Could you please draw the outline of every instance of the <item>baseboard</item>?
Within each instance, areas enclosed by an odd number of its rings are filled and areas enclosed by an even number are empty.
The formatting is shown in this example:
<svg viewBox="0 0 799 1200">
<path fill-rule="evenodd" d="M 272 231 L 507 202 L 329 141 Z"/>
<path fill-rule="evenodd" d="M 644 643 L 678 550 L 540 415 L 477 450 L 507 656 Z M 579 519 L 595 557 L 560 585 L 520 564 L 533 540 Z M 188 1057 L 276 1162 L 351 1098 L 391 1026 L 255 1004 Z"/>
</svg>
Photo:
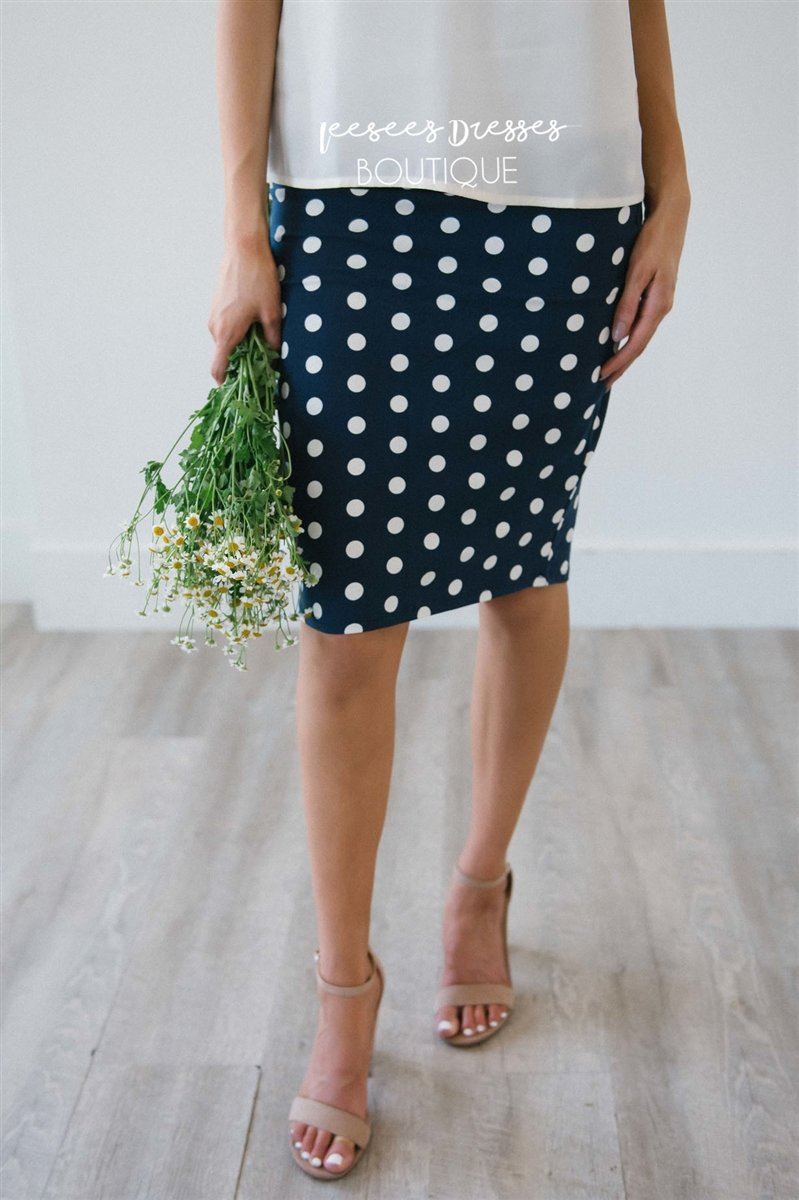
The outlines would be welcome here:
<svg viewBox="0 0 799 1200">
<path fill-rule="evenodd" d="M 795 627 L 799 614 L 799 561 L 795 547 L 787 543 L 678 544 L 673 542 L 626 544 L 575 541 L 571 559 L 570 604 L 574 627 Z M 31 595 L 25 596 L 13 587 L 3 598 L 16 601 L 32 599 L 37 627 L 43 630 L 168 630 L 177 626 L 174 617 L 159 615 L 144 621 L 136 615 L 141 593 L 124 581 L 103 577 L 105 549 L 94 545 L 63 545 L 38 543 L 31 548 Z M 474 627 L 477 619 L 477 605 L 469 605 L 417 621 L 420 627 Z"/>
</svg>

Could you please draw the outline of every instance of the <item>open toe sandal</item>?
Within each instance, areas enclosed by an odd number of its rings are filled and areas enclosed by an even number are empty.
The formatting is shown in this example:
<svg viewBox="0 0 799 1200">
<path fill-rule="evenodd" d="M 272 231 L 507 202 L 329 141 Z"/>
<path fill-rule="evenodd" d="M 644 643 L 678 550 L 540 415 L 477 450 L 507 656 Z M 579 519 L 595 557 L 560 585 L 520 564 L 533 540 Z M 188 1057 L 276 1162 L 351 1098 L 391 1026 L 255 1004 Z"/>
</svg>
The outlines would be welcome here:
<svg viewBox="0 0 799 1200">
<path fill-rule="evenodd" d="M 513 1007 L 515 996 L 512 986 L 498 983 L 464 982 L 442 986 L 436 995 L 435 1012 L 446 1006 L 502 1004 L 510 1012 Z M 455 878 L 465 885 L 483 889 L 505 885 L 505 900 L 502 920 L 503 940 L 506 975 L 510 979 L 510 970 L 507 939 L 507 927 L 508 907 L 512 890 L 513 878 L 510 864 L 506 863 L 504 871 L 494 880 L 478 880 L 462 871 L 456 863 L 454 867 Z M 508 1022 L 506 1017 L 497 1027 L 488 1026 L 484 1031 L 467 1036 L 461 1030 L 458 1034 L 438 1039 L 450 1045 L 460 1047 L 474 1046 L 495 1035 Z"/>
<path fill-rule="evenodd" d="M 329 1132 L 336 1136 L 351 1140 L 355 1146 L 354 1161 L 344 1170 L 335 1172 L 327 1170 L 324 1166 L 316 1167 L 308 1160 L 302 1158 L 299 1150 L 290 1142 L 290 1149 L 295 1162 L 307 1174 L 317 1179 L 332 1180 L 345 1177 L 359 1162 L 370 1140 L 371 1126 L 368 1113 L 365 1119 L 348 1111 L 303 1095 L 296 1095 L 289 1109 L 289 1123 L 300 1122 Z M 319 949 L 314 953 L 317 986 L 318 990 L 345 997 L 359 996 L 377 984 L 380 989 L 375 1017 L 375 1029 L 378 1012 L 384 989 L 385 979 L 382 964 L 376 955 L 369 949 L 368 953 L 372 968 L 369 978 L 362 984 L 350 986 L 333 985 L 323 979 L 319 970 Z"/>
</svg>

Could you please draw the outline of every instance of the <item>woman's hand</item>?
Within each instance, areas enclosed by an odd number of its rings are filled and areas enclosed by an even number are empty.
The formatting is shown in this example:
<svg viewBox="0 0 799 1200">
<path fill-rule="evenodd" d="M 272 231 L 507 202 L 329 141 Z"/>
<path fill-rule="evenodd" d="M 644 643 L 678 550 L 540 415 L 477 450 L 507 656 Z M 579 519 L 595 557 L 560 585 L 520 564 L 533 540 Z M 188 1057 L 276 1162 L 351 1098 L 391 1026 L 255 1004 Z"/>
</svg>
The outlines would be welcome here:
<svg viewBox="0 0 799 1200">
<path fill-rule="evenodd" d="M 628 338 L 603 365 L 600 376 L 608 388 L 616 382 L 649 343 L 661 321 L 672 308 L 690 201 L 687 193 L 672 202 L 661 202 L 645 219 L 633 245 L 623 290 L 615 310 L 611 333 L 614 344 Z"/>
<path fill-rule="evenodd" d="M 222 384 L 226 374 L 230 353 L 243 338 L 254 321 L 261 322 L 267 344 L 278 351 L 281 344 L 281 294 L 276 265 L 270 249 L 268 234 L 265 229 L 262 234 L 246 241 L 234 241 L 226 248 L 221 267 L 219 283 L 207 326 L 217 344 L 211 367 L 211 374 L 217 383 Z"/>
</svg>

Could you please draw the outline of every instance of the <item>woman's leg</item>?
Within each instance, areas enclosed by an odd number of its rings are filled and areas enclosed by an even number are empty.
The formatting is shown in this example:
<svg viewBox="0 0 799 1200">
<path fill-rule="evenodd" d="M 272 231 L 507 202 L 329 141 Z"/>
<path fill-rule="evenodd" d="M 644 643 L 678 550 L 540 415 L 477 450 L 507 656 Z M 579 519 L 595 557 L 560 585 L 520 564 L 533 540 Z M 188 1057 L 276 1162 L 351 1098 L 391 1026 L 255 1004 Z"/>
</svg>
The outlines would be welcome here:
<svg viewBox="0 0 799 1200">
<path fill-rule="evenodd" d="M 320 973 L 328 982 L 344 986 L 361 983 L 369 976 L 368 944 L 375 863 L 388 799 L 394 747 L 396 677 L 409 624 L 405 623 L 357 634 L 324 634 L 304 624 L 300 630 L 300 657 L 297 690 L 297 723 L 305 817 L 317 919 Z M 344 998 L 325 993 L 320 998 L 317 1035 L 300 1093 L 365 1117 L 367 1104 L 367 1076 L 378 989 L 376 985 L 361 996 Z M 354 1144 L 315 1127 L 294 1122 L 290 1133 L 314 1162 L 341 1172 L 352 1162 Z"/>
<path fill-rule="evenodd" d="M 518 591 L 480 604 L 480 625 L 471 712 L 473 772 L 472 808 L 467 838 L 457 862 L 466 873 L 481 879 L 494 879 L 503 871 L 507 851 L 543 746 L 560 689 L 568 654 L 569 614 L 566 582 Z M 501 924 L 504 889 L 474 889 L 452 880 L 444 912 L 444 971 L 441 985 L 465 981 L 506 983 Z M 462 1029 L 480 1030 L 502 1019 L 505 1009 L 499 1004 L 442 1008 L 437 1014 L 439 1034 L 446 1038 Z"/>
</svg>

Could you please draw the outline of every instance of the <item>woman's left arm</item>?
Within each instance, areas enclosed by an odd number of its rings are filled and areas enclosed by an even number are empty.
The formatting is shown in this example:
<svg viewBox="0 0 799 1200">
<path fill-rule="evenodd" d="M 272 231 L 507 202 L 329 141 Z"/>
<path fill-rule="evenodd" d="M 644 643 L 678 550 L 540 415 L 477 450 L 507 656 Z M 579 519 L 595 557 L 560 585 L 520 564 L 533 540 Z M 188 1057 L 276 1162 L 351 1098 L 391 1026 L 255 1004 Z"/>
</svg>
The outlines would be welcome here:
<svg viewBox="0 0 799 1200">
<path fill-rule="evenodd" d="M 628 0 L 629 6 L 642 138 L 642 163 L 645 182 L 644 221 L 634 244 L 621 297 L 615 309 L 612 331 L 613 343 L 629 338 L 604 364 L 599 376 L 611 387 L 648 344 L 664 316 L 672 307 L 690 205 L 690 194 L 681 132 L 677 116 L 666 14 L 664 0 Z"/>
</svg>

